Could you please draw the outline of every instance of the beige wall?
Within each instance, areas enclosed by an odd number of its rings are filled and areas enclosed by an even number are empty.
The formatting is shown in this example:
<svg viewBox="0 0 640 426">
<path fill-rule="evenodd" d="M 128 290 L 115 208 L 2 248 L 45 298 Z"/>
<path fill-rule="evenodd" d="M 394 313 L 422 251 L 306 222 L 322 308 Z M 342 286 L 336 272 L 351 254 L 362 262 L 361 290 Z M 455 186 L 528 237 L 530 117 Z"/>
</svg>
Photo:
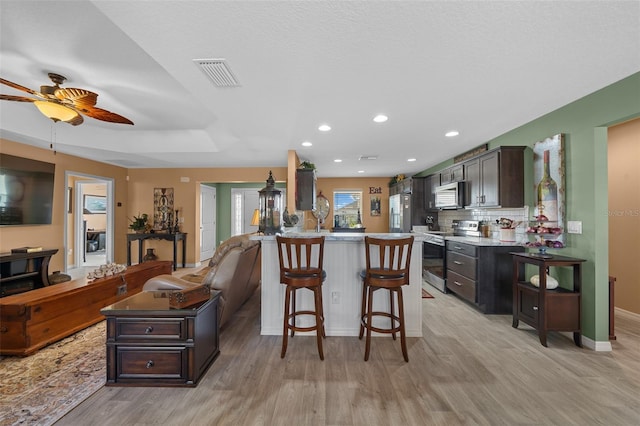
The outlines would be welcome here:
<svg viewBox="0 0 640 426">
<path fill-rule="evenodd" d="M 276 168 L 214 168 L 170 169 L 129 169 L 129 201 L 126 206 L 127 216 L 131 218 L 143 213 L 153 216 L 153 198 L 154 188 L 174 188 L 174 208 L 179 210 L 179 216 L 185 220 L 181 225 L 181 231 L 187 233 L 187 264 L 194 264 L 200 261 L 199 257 L 200 237 L 199 233 L 200 213 L 200 183 L 262 182 L 271 170 L 276 178 L 280 176 L 287 176 L 287 167 Z M 158 256 L 162 259 L 172 259 L 172 245 L 165 241 L 151 240 L 144 243 L 146 248 L 155 248 Z M 137 263 L 137 243 L 132 243 L 132 262 Z"/>
<path fill-rule="evenodd" d="M 51 150 L 39 148 L 6 140 L 0 138 L 0 149 L 4 153 L 56 164 L 55 174 L 52 225 L 26 226 L 8 226 L 0 227 L 0 252 L 9 252 L 11 248 L 23 246 L 42 246 L 48 249 L 59 249 L 58 253 L 52 257 L 49 271 L 64 270 L 64 231 L 65 223 L 72 228 L 72 221 L 70 216 L 79 212 L 75 206 L 71 215 L 65 210 L 68 184 L 65 180 L 65 172 L 69 172 L 110 178 L 114 179 L 114 186 L 115 202 L 121 201 L 125 206 L 128 194 L 126 178 L 127 170 L 123 168 L 67 155 L 59 152 L 55 153 Z M 125 232 L 127 224 L 125 208 L 116 207 L 114 216 L 115 226 L 115 246 L 116 262 L 122 263 L 126 262 L 126 239 Z"/>
<path fill-rule="evenodd" d="M 114 262 L 126 263 L 126 236 L 131 218 L 142 213 L 153 214 L 153 188 L 174 188 L 174 204 L 183 220 L 181 231 L 188 233 L 187 264 L 199 263 L 200 182 L 228 183 L 235 182 L 262 182 L 272 169 L 274 176 L 290 176 L 288 167 L 262 168 L 223 168 L 167 169 L 127 169 L 76 157 L 6 140 L 0 140 L 2 152 L 56 164 L 52 225 L 0 227 L 0 252 L 9 252 L 12 248 L 20 246 L 40 246 L 58 249 L 58 253 L 52 259 L 49 271 L 64 270 L 64 224 L 70 229 L 68 247 L 73 251 L 73 216 L 82 212 L 75 204 L 70 215 L 65 209 L 68 185 L 73 187 L 74 178 L 65 183 L 65 173 L 95 176 L 114 179 L 115 208 L 114 251 L 115 255 Z M 363 202 L 362 221 L 368 232 L 388 232 L 388 178 L 318 178 L 318 187 L 331 201 L 334 189 L 347 189 L 363 191 Z M 382 215 L 375 217 L 370 216 L 370 188 L 381 188 Z M 172 259 L 172 245 L 164 241 L 151 240 L 144 247 L 154 247 L 161 258 Z M 310 219 L 306 220 L 308 228 L 315 227 L 315 219 L 309 214 Z M 136 262 L 137 247 L 135 242 L 132 248 L 132 260 Z M 298 163 L 297 155 L 289 153 L 288 159 Z M 328 227 L 332 222 L 332 209 L 329 214 Z M 288 190 L 289 195 L 295 194 L 295 185 L 293 190 Z M 68 253 L 68 260 L 73 257 Z M 93 228 L 101 227 L 97 224 Z"/>
<path fill-rule="evenodd" d="M 640 263 L 638 259 L 638 245 L 640 237 L 640 118 L 608 128 L 608 174 L 609 204 L 609 274 L 617 279 L 615 287 L 615 306 L 631 312 L 640 313 Z"/>
<path fill-rule="evenodd" d="M 330 206 L 330 211 L 326 221 L 325 229 L 330 229 L 333 225 L 333 190 L 349 190 L 362 191 L 363 195 L 361 217 L 363 225 L 368 233 L 381 233 L 389 231 L 388 222 L 388 208 L 389 188 L 388 186 L 389 178 L 324 178 L 318 177 L 317 182 L 317 191 L 322 193 L 329 200 Z M 370 200 L 372 196 L 378 196 L 381 200 L 381 216 L 370 216 Z M 314 229 L 316 226 L 316 220 L 310 212 L 305 212 L 304 219 L 304 229 Z M 381 188 L 382 193 L 378 194 L 370 194 L 370 188 Z"/>
</svg>

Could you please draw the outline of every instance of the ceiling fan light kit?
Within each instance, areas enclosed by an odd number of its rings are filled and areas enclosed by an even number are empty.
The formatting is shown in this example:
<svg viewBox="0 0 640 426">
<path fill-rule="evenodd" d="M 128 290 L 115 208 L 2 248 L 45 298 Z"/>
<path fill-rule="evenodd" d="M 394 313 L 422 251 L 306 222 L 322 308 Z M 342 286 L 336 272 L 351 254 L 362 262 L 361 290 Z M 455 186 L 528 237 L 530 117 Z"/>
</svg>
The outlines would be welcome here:
<svg viewBox="0 0 640 426">
<path fill-rule="evenodd" d="M 99 120 L 108 122 L 133 125 L 132 121 L 124 117 L 106 110 L 96 107 L 98 94 L 84 89 L 72 88 L 62 88 L 58 86 L 66 80 L 64 76 L 54 73 L 49 73 L 48 76 L 55 85 L 51 86 L 42 85 L 39 92 L 1 78 L 0 82 L 13 88 L 36 96 L 36 98 L 0 94 L 0 100 L 23 102 L 32 102 L 41 113 L 55 122 L 62 121 L 75 126 L 85 122 L 80 114 Z"/>
<path fill-rule="evenodd" d="M 81 124 L 83 121 L 82 117 L 74 110 L 54 102 L 35 100 L 33 103 L 41 113 L 55 122 L 62 121 L 74 125 Z"/>
</svg>

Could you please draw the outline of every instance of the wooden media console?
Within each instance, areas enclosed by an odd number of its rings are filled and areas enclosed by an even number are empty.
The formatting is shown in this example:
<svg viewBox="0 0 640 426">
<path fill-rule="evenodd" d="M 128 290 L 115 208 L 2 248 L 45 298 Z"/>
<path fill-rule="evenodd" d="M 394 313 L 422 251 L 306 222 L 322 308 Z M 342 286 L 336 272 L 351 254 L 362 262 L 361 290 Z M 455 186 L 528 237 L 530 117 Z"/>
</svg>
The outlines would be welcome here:
<svg viewBox="0 0 640 426">
<path fill-rule="evenodd" d="M 161 274 L 172 274 L 172 261 L 153 261 L 128 267 L 124 273 L 109 277 L 88 281 L 84 278 L 36 289 L 23 293 L 0 298 L 0 355 L 28 355 L 47 345 L 57 341 L 104 319 L 100 311 L 104 307 L 140 292 L 148 279 Z"/>
</svg>

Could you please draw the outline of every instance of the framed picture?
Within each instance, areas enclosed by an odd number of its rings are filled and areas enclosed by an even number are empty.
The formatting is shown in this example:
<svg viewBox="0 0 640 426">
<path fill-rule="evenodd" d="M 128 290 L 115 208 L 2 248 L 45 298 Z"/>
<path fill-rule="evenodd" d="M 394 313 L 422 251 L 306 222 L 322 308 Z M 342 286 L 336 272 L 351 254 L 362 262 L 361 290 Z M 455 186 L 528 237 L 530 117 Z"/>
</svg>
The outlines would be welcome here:
<svg viewBox="0 0 640 426">
<path fill-rule="evenodd" d="M 84 213 L 95 214 L 106 214 L 106 196 L 88 195 L 84 195 L 83 205 L 84 209 Z"/>
<path fill-rule="evenodd" d="M 536 142 L 533 147 L 534 159 L 534 218 L 552 231 L 556 230 L 560 233 L 544 237 L 556 241 L 564 242 L 564 229 L 566 220 L 565 191 L 565 165 L 564 134 L 557 134 L 540 141 Z"/>
<path fill-rule="evenodd" d="M 370 215 L 373 216 L 380 216 L 381 214 L 381 206 L 380 197 L 378 196 L 372 196 L 370 199 Z"/>
<path fill-rule="evenodd" d="M 174 218 L 173 214 L 174 206 L 174 188 L 154 188 L 154 220 L 153 227 L 155 231 L 167 230 L 172 226 Z"/>
</svg>

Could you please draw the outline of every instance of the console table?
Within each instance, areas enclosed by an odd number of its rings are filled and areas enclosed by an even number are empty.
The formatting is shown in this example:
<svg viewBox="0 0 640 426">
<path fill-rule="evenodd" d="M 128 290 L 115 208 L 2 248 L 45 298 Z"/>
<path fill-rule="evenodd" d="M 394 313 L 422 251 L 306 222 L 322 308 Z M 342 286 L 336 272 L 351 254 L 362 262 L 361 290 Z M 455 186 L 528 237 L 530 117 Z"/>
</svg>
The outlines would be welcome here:
<svg viewBox="0 0 640 426">
<path fill-rule="evenodd" d="M 534 253 L 518 253 L 512 252 L 513 260 L 513 327 L 517 328 L 520 320 L 538 330 L 539 340 L 543 346 L 547 347 L 547 331 L 560 331 L 573 332 L 573 338 L 576 345 L 581 347 L 581 265 L 585 260 L 556 255 L 541 256 Z M 546 289 L 546 275 L 550 266 L 559 267 L 573 267 L 573 289 L 568 289 L 561 287 Z M 528 282 L 520 281 L 520 272 L 525 264 L 532 264 L 538 266 L 539 272 L 539 288 Z"/>
<path fill-rule="evenodd" d="M 106 386 L 195 386 L 200 378 L 219 354 L 218 300 L 220 292 L 213 292 L 211 298 L 190 307 L 176 309 L 170 308 L 168 291 L 150 291 L 140 293 L 104 308 L 100 311 L 107 319 L 106 354 L 107 371 Z"/>
<path fill-rule="evenodd" d="M 142 263 L 143 255 L 143 249 L 144 241 L 149 239 L 160 240 L 167 240 L 173 242 L 173 270 L 177 270 L 177 245 L 178 241 L 182 241 L 182 267 L 185 268 L 186 250 L 186 241 L 187 233 L 129 233 L 127 236 L 127 265 L 131 265 L 131 245 L 132 241 L 138 241 L 138 263 Z"/>
<path fill-rule="evenodd" d="M 16 294 L 39 288 L 46 287 L 50 285 L 48 278 L 48 267 L 51 257 L 58 252 L 58 249 L 51 249 L 28 253 L 8 253 L 0 254 L 0 297 Z"/>
</svg>

